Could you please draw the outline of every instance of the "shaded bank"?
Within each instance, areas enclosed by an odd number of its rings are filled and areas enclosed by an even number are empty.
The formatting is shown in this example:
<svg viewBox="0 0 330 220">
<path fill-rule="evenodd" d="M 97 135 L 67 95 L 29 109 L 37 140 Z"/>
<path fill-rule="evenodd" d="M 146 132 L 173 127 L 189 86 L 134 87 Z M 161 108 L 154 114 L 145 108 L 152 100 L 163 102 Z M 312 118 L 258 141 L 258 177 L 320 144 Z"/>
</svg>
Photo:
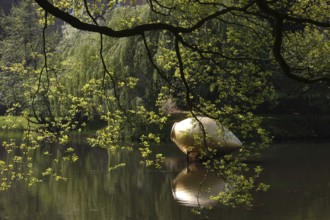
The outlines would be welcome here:
<svg viewBox="0 0 330 220">
<path fill-rule="evenodd" d="M 271 132 L 272 136 L 276 139 L 299 139 L 326 138 L 330 138 L 330 115 L 312 115 L 314 116 L 306 115 L 297 115 L 279 114 L 277 115 L 270 115 L 264 116 L 264 124 L 267 130 Z"/>
</svg>

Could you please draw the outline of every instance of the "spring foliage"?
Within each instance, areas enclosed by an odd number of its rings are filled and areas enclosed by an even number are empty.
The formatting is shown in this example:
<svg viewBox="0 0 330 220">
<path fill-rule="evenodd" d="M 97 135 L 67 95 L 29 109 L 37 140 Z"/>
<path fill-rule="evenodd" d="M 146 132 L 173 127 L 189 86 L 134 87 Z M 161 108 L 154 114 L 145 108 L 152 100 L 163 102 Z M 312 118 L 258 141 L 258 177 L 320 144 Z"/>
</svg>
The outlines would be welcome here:
<svg viewBox="0 0 330 220">
<path fill-rule="evenodd" d="M 259 156 L 261 150 L 270 144 L 269 134 L 262 126 L 262 119 L 254 112 L 263 103 L 274 99 L 274 88 L 270 80 L 271 74 L 279 74 L 279 66 L 289 77 L 304 81 L 327 81 L 329 63 L 326 54 L 329 50 L 329 33 L 327 29 L 329 6 L 321 1 L 299 1 L 295 3 L 284 1 L 176 1 L 151 1 L 141 6 L 118 7 L 117 1 L 79 1 L 55 0 L 50 3 L 57 8 L 54 12 L 46 1 L 37 0 L 23 3 L 8 16 L 11 20 L 0 24 L 6 35 L 0 40 L 7 50 L 1 52 L 1 73 L 16 85 L 20 84 L 19 97 L 12 95 L 16 93 L 12 88 L 9 95 L 1 95 L 14 114 L 22 114 L 32 122 L 39 124 L 38 129 L 29 129 L 21 143 L 3 142 L 6 154 L 0 162 L 1 190 L 9 188 L 14 180 L 22 180 L 32 184 L 50 176 L 59 180 L 66 178 L 61 175 L 63 163 L 78 160 L 73 147 L 68 143 L 71 130 L 81 131 L 88 121 L 99 120 L 106 124 L 87 140 L 91 146 L 107 148 L 113 155 L 119 150 L 136 148 L 140 149 L 143 165 L 159 167 L 164 159 L 163 154 L 153 154 L 149 146 L 160 142 L 164 127 L 170 116 L 179 112 L 189 117 L 207 116 L 226 126 L 240 138 L 244 146 L 239 152 L 219 158 L 214 151 L 206 146 L 202 154 L 205 167 L 225 180 L 228 189 L 211 198 L 223 204 L 234 206 L 252 206 L 251 191 L 266 190 L 268 186 L 257 181 L 263 168 L 259 167 L 252 169 L 243 161 Z M 52 159 L 48 167 L 34 173 L 33 157 L 41 154 Z M 48 13 L 58 16 L 72 25 L 91 32 L 83 32 L 65 24 L 60 27 L 61 35 L 60 40 L 55 31 L 48 31 L 51 24 L 59 27 L 58 21 Z M 23 40 L 25 47 L 14 52 L 10 45 Z M 29 24 L 19 23 L 26 20 L 25 16 L 36 18 L 37 13 L 40 19 L 33 19 Z M 21 38 L 14 34 L 18 29 L 31 38 Z M 141 140 L 137 147 L 128 141 Z M 1 80 L 2 85 L 9 81 Z M 32 2 L 39 4 L 45 11 Z M 303 12 L 305 17 L 299 17 Z M 200 143 L 206 142 L 201 138 Z M 28 28 L 32 24 L 33 29 Z"/>
</svg>

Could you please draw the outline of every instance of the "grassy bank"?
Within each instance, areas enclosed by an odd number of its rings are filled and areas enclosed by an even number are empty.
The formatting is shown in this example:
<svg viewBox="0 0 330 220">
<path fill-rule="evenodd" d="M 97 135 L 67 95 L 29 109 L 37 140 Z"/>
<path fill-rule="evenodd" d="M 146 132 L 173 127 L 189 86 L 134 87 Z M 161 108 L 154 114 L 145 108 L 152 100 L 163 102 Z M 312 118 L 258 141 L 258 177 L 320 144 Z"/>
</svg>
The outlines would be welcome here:
<svg viewBox="0 0 330 220">
<path fill-rule="evenodd" d="M 19 131 L 23 131 L 28 129 L 29 124 L 26 118 L 21 116 L 0 116 L 0 130 L 10 130 Z M 30 124 L 30 126 L 35 127 L 35 125 Z"/>
</svg>

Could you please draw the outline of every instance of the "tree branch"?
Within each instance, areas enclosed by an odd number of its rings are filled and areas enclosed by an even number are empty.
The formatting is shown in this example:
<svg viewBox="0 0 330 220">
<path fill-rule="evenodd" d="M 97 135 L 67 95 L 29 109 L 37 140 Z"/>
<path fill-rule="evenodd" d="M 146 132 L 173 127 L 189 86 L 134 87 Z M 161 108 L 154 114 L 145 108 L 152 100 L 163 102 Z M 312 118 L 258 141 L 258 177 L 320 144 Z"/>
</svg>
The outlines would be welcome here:
<svg viewBox="0 0 330 220">
<path fill-rule="evenodd" d="M 279 18 L 283 20 L 293 21 L 299 23 L 308 23 L 321 27 L 330 27 L 330 22 L 327 22 L 319 21 L 307 18 L 297 17 L 289 16 L 291 15 L 281 13 L 269 7 L 269 6 L 265 0 L 256 0 L 256 4 L 257 4 L 260 10 L 272 16 L 273 17 Z"/>
<path fill-rule="evenodd" d="M 280 18 L 276 18 L 274 27 L 275 37 L 274 43 L 273 46 L 273 54 L 275 58 L 280 65 L 285 75 L 292 79 L 302 82 L 310 84 L 312 83 L 324 81 L 330 82 L 330 79 L 325 77 L 312 78 L 308 78 L 297 75 L 292 73 L 292 70 L 284 58 L 281 53 L 282 48 L 283 36 L 283 20 Z"/>
<path fill-rule="evenodd" d="M 174 85 L 171 81 L 166 75 L 157 65 L 154 61 L 152 56 L 151 51 L 148 45 L 145 34 L 143 32 L 142 37 L 145 48 L 146 49 L 149 60 L 157 72 L 161 77 L 162 78 L 169 84 L 169 86 L 180 91 L 181 89 Z"/>
<path fill-rule="evenodd" d="M 127 115 L 127 111 L 126 110 L 122 105 L 120 101 L 120 99 L 116 83 L 116 81 L 113 75 L 108 71 L 103 54 L 103 35 L 104 34 L 100 33 L 100 46 L 99 53 L 103 69 L 103 88 L 105 93 L 105 90 L 106 92 L 104 80 L 105 82 L 105 76 L 108 75 L 112 83 L 113 88 L 114 92 L 114 95 L 116 99 L 118 107 Z M 100 26 L 99 25 L 96 20 L 91 13 L 88 6 L 87 0 L 83 0 L 86 11 L 88 15 L 96 26 Z M 106 95 L 105 96 L 106 98 Z"/>
<path fill-rule="evenodd" d="M 111 28 L 104 26 L 99 26 L 94 24 L 90 24 L 82 21 L 66 12 L 56 7 L 47 0 L 35 0 L 36 3 L 42 8 L 54 16 L 66 22 L 75 28 L 82 30 L 94 32 L 101 33 L 108 36 L 117 38 L 134 36 L 138 35 L 142 35 L 144 32 L 156 30 L 165 30 L 169 31 L 175 35 L 182 33 L 190 33 L 199 28 L 208 21 L 225 14 L 231 11 L 245 11 L 254 4 L 254 1 L 250 2 L 250 3 L 243 7 L 229 7 L 222 10 L 217 11 L 201 19 L 196 23 L 190 27 L 186 28 L 178 26 L 174 26 L 170 24 L 162 23 L 153 23 L 138 25 L 134 27 L 116 31 Z"/>
</svg>

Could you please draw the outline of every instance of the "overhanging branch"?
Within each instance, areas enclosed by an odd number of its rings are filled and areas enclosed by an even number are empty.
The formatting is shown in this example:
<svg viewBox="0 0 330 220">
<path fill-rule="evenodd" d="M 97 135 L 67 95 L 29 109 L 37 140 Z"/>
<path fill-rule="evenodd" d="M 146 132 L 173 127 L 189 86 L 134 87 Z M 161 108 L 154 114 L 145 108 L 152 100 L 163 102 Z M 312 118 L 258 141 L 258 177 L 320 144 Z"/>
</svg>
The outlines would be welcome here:
<svg viewBox="0 0 330 220">
<path fill-rule="evenodd" d="M 254 4 L 254 0 L 243 7 L 228 7 L 221 10 L 215 12 L 201 19 L 189 28 L 186 28 L 178 26 L 174 26 L 170 24 L 162 23 L 150 23 L 146 24 L 138 25 L 134 27 L 121 30 L 114 30 L 111 28 L 104 26 L 100 26 L 84 22 L 64 11 L 56 7 L 47 0 L 35 0 L 36 3 L 42 8 L 54 16 L 66 22 L 76 29 L 99 33 L 112 37 L 120 38 L 133 36 L 140 35 L 148 31 L 161 30 L 166 30 L 176 35 L 180 33 L 190 33 L 199 28 L 203 25 L 208 21 L 213 19 L 217 17 L 228 13 L 232 11 L 245 11 Z"/>
<path fill-rule="evenodd" d="M 308 23 L 323 27 L 328 27 L 330 24 L 324 22 L 320 22 L 309 19 L 299 18 L 292 17 L 278 12 L 270 8 L 266 1 L 262 0 L 255 0 L 260 10 L 268 14 L 273 17 L 275 21 L 273 29 L 274 33 L 273 54 L 276 60 L 279 64 L 283 71 L 285 75 L 294 80 L 309 84 L 319 82 L 330 82 L 330 78 L 326 77 L 320 77 L 312 78 L 298 75 L 293 73 L 292 69 L 283 56 L 281 52 L 282 50 L 282 46 L 284 33 L 283 28 L 283 21 L 286 20 L 294 21 L 302 23 Z"/>
<path fill-rule="evenodd" d="M 321 27 L 330 27 L 330 22 L 328 21 L 319 21 L 308 18 L 307 18 L 292 16 L 289 15 L 284 13 L 281 13 L 273 9 L 268 5 L 267 1 L 263 0 L 256 0 L 256 3 L 261 11 L 273 17 L 279 18 L 283 20 L 294 21 L 292 22 L 303 23 L 307 23 L 315 25 Z"/>
<path fill-rule="evenodd" d="M 306 83 L 312 83 L 324 81 L 330 82 L 330 79 L 325 77 L 311 78 L 309 78 L 297 75 L 293 73 L 292 72 L 291 68 L 286 61 L 282 55 L 281 50 L 282 50 L 283 34 L 283 20 L 280 18 L 276 18 L 274 28 L 275 38 L 273 46 L 273 54 L 275 58 L 280 65 L 285 75 L 294 80 Z"/>
</svg>

